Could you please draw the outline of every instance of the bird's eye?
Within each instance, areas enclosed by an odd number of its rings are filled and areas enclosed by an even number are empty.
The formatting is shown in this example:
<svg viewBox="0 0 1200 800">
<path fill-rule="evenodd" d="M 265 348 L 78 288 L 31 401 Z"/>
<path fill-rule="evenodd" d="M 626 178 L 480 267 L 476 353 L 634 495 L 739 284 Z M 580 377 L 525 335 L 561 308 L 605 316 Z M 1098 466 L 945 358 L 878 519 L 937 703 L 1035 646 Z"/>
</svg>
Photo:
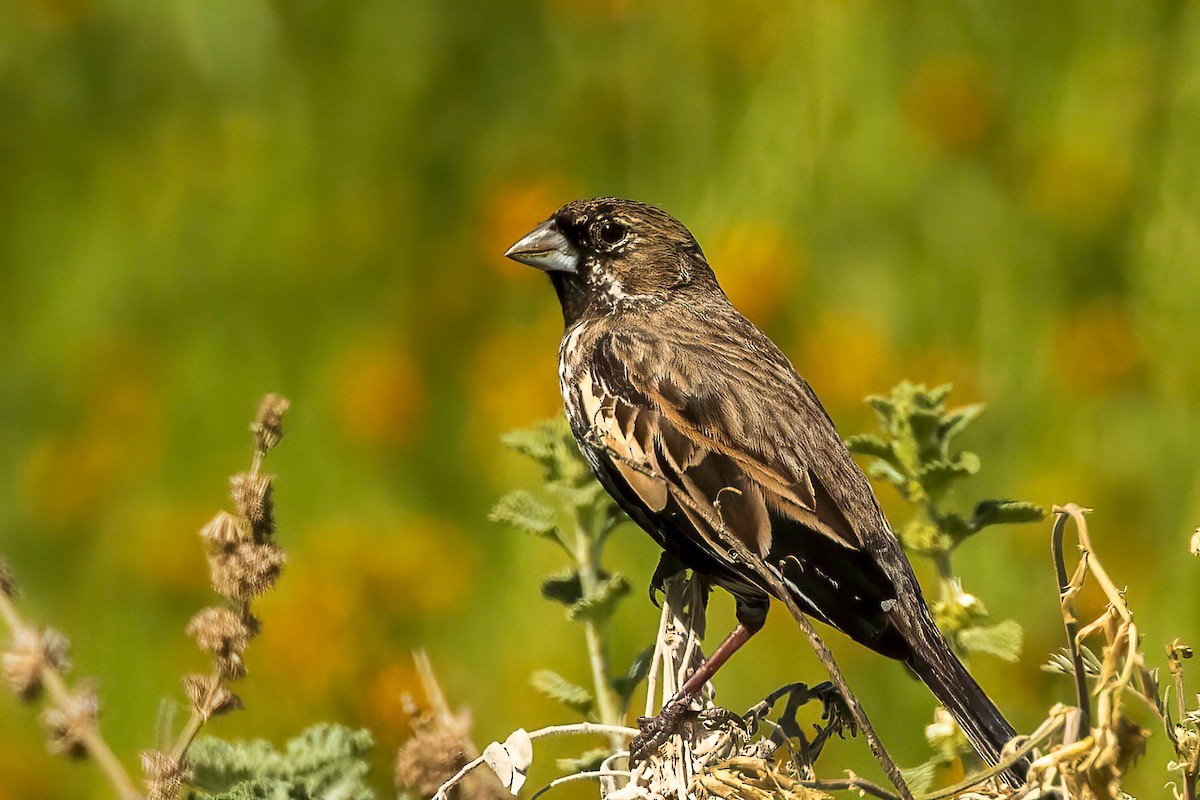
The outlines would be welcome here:
<svg viewBox="0 0 1200 800">
<path fill-rule="evenodd" d="M 597 232 L 598 239 L 607 245 L 615 245 L 621 242 L 626 236 L 626 230 L 624 226 L 616 222 L 608 221 L 599 225 Z"/>
</svg>

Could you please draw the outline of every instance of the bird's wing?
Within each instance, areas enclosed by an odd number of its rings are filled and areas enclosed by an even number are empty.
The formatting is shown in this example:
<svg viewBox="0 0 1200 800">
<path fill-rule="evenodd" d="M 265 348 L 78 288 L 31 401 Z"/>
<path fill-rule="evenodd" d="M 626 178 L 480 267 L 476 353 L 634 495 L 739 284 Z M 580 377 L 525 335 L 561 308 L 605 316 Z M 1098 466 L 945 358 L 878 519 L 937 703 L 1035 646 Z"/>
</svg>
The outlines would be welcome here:
<svg viewBox="0 0 1200 800">
<path fill-rule="evenodd" d="M 658 513 L 673 499 L 702 533 L 716 534 L 718 527 L 738 537 L 751 552 L 764 557 L 772 552 L 775 535 L 790 522 L 850 551 L 860 548 L 859 535 L 806 462 L 803 438 L 794 431 L 794 412 L 776 384 L 786 377 L 760 367 L 740 371 L 734 363 L 712 364 L 719 347 L 683 357 L 628 333 L 599 338 L 587 370 L 579 380 L 580 408 L 592 443 L 608 453 L 613 465 L 647 508 Z"/>
</svg>

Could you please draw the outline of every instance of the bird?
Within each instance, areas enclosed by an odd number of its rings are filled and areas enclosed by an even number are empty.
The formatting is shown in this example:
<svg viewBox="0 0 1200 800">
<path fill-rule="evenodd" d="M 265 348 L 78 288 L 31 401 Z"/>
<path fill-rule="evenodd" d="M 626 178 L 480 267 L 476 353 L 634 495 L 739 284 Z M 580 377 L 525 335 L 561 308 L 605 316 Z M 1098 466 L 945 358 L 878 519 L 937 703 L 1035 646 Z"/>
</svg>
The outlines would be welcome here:
<svg viewBox="0 0 1200 800">
<path fill-rule="evenodd" d="M 673 216 L 651 205 L 612 196 L 570 201 L 509 248 L 504 256 L 547 273 L 560 303 L 565 327 L 558 352 L 558 376 L 570 429 L 593 473 L 616 502 L 665 551 L 655 581 L 668 563 L 683 565 L 734 596 L 737 626 L 667 705 L 676 711 L 693 698 L 732 655 L 764 626 L 771 598 L 785 591 L 801 610 L 878 653 L 906 664 L 952 715 L 984 761 L 995 766 L 1015 730 L 958 659 L 936 626 L 912 569 L 865 476 L 852 457 L 814 391 L 775 343 L 730 303 L 693 234 Z M 1026 764 L 1019 762 L 1002 774 L 1014 786 L 1023 783 Z"/>
</svg>

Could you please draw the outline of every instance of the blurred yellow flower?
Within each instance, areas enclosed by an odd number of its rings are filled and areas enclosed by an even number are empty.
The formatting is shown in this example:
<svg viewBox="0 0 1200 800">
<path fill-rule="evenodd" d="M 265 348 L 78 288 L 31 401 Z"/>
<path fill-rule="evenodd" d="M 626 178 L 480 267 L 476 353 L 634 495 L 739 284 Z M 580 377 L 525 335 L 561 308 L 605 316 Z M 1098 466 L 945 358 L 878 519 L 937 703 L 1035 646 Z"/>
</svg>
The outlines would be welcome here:
<svg viewBox="0 0 1200 800">
<path fill-rule="evenodd" d="M 796 367 L 809 382 L 827 407 L 857 408 L 868 394 L 884 392 L 895 382 L 891 376 L 893 358 L 885 335 L 872 320 L 855 311 L 837 310 L 822 313 L 805 325 L 804 336 L 797 351 Z"/>
<path fill-rule="evenodd" d="M 955 387 L 949 401 L 956 406 L 980 402 L 986 400 L 979 385 L 979 373 L 976 362 L 967 354 L 941 345 L 935 345 L 904 356 L 901 360 L 900 368 L 905 374 L 905 379 L 931 387 L 949 383 Z"/>
<path fill-rule="evenodd" d="M 112 340 L 99 343 L 85 360 L 86 372 L 75 396 L 82 415 L 75 431 L 47 437 L 32 448 L 24 463 L 24 481 L 31 514 L 37 521 L 57 525 L 81 524 L 92 520 L 121 483 L 150 469 L 162 457 L 162 398 L 150 365 L 150 353 L 139 343 L 127 340 Z"/>
<path fill-rule="evenodd" d="M 421 373 L 410 354 L 398 345 L 385 343 L 386 334 L 379 334 L 357 345 L 342 354 L 332 366 L 330 384 L 338 424 L 347 437 L 356 443 L 380 449 L 396 448 L 411 440 L 423 403 L 423 385 Z"/>
<path fill-rule="evenodd" d="M 162 590 L 173 590 L 181 594 L 206 591 L 208 569 L 202 543 L 198 535 L 200 528 L 212 515 L 212 510 L 199 507 L 143 504 L 130 507 L 122 507 L 106 525 L 106 545 L 113 552 L 121 573 L 133 581 Z"/>
<path fill-rule="evenodd" d="M 480 256 L 485 262 L 492 265 L 502 277 L 513 280 L 533 280 L 537 275 L 537 271 L 504 259 L 503 254 L 510 246 L 564 204 L 576 197 L 564 181 L 551 177 L 538 180 L 507 183 L 496 186 L 483 193 L 480 203 L 481 222 L 478 228 Z"/>
<path fill-rule="evenodd" d="M 403 699 L 407 694 L 417 702 L 419 707 L 426 708 L 419 677 L 412 661 L 407 655 L 384 666 L 364 680 L 359 698 L 359 716 L 367 727 L 385 740 L 394 740 L 396 745 L 410 729 L 409 718 Z"/>
<path fill-rule="evenodd" d="M 1047 218 L 1068 231 L 1081 235 L 1093 235 L 1112 225 L 1124 207 L 1128 197 L 1131 179 L 1130 165 L 1124 156 L 1102 151 L 1089 144 L 1080 142 L 1063 142 L 1044 153 L 1034 168 L 1029 186 L 1030 202 L 1035 209 Z"/>
<path fill-rule="evenodd" d="M 474 357 L 466 367 L 465 375 L 471 416 L 470 423 L 475 454 L 498 450 L 497 437 L 504 432 L 529 425 L 532 421 L 561 414 L 561 400 L 557 379 L 557 349 L 562 329 L 561 314 L 552 296 L 548 295 L 542 315 L 531 324 L 506 324 L 480 342 Z"/>
<path fill-rule="evenodd" d="M 1129 387 L 1140 377 L 1144 356 L 1130 312 L 1124 304 L 1113 298 L 1101 298 L 1068 310 L 1057 322 L 1054 334 L 1054 372 L 1072 393 L 1101 393 Z"/>
<path fill-rule="evenodd" d="M 716 271 L 722 287 L 737 308 L 748 317 L 760 325 L 768 324 L 788 300 L 803 271 L 803 259 L 801 249 L 778 225 L 763 221 L 747 221 L 733 226 L 717 235 L 705 254 Z"/>
<path fill-rule="evenodd" d="M 78 24 L 90 13 L 93 3 L 89 0 L 22 0 L 20 4 L 34 21 L 49 28 L 63 29 L 73 27 Z"/>
<path fill-rule="evenodd" d="M 566 15 L 575 16 L 583 20 L 600 21 L 615 21 L 623 19 L 631 15 L 637 8 L 639 4 L 636 0 L 545 0 L 548 10 Z"/>
<path fill-rule="evenodd" d="M 926 63 L 919 67 L 904 89 L 902 102 L 905 118 L 922 139 L 938 153 L 957 154 L 967 151 L 985 136 L 993 119 L 993 100 L 985 65 L 980 59 L 970 56 L 946 56 Z"/>
<path fill-rule="evenodd" d="M 34 735 L 30 735 L 34 728 L 24 731 L 8 729 L 0 738 L 0 788 L 0 800 L 53 800 L 61 797 L 62 784 L 56 773 L 63 765 L 47 755 L 44 748 Z"/>
</svg>

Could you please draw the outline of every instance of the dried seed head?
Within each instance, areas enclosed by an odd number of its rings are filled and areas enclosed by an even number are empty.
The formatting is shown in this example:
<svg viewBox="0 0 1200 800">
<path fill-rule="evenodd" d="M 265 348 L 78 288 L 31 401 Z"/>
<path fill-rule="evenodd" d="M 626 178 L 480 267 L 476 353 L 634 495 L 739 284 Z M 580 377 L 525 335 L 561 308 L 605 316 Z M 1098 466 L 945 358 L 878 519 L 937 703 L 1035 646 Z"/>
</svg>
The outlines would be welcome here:
<svg viewBox="0 0 1200 800">
<path fill-rule="evenodd" d="M 185 691 L 194 709 L 205 719 L 232 711 L 242 707 L 240 699 L 225 686 L 218 677 L 207 675 L 193 674 L 185 676 L 183 680 Z"/>
<path fill-rule="evenodd" d="M 242 473 L 231 477 L 231 494 L 239 514 L 250 523 L 255 535 L 261 538 L 270 535 L 274 530 L 274 524 L 271 488 L 272 476 Z"/>
<path fill-rule="evenodd" d="M 42 720 L 48 731 L 48 748 L 52 753 L 74 758 L 80 758 L 86 755 L 85 739 L 89 732 L 94 731 L 98 715 L 99 704 L 96 695 L 89 687 L 79 687 L 63 704 L 47 709 L 42 716 Z"/>
<path fill-rule="evenodd" d="M 204 609 L 194 616 L 186 628 L 187 634 L 195 638 L 199 648 L 212 654 L 221 677 L 228 679 L 242 678 L 245 674 L 243 654 L 249 642 L 258 633 L 258 621 L 250 615 L 240 616 L 229 609 L 210 607 Z"/>
<path fill-rule="evenodd" d="M 70 665 L 67 657 L 69 642 L 65 636 L 51 629 L 40 632 L 28 627 L 17 629 L 14 633 L 9 650 L 0 657 L 0 664 L 5 680 L 20 698 L 26 700 L 32 699 L 41 687 L 42 670 L 48 668 L 62 673 L 67 671 Z"/>
<path fill-rule="evenodd" d="M 226 511 L 220 511 L 201 529 L 200 535 L 209 545 L 211 549 L 250 539 L 250 533 L 242 519 Z"/>
<path fill-rule="evenodd" d="M 433 726 L 418 730 L 398 751 L 395 773 L 397 787 L 420 797 L 432 797 L 441 785 L 458 771 L 466 762 L 462 739 L 453 733 Z"/>
<path fill-rule="evenodd" d="M 221 595 L 239 601 L 247 601 L 271 588 L 277 580 L 286 561 L 286 555 L 278 545 L 270 541 L 261 542 L 246 541 L 227 544 L 209 554 L 210 571 L 213 588 Z"/>
<path fill-rule="evenodd" d="M 291 404 L 287 399 L 275 394 L 268 394 L 263 399 L 251 429 L 255 436 L 255 448 L 258 453 L 265 454 L 277 444 L 283 435 L 281 424 L 282 416 Z"/>
<path fill-rule="evenodd" d="M 141 754 L 142 766 L 148 791 L 146 800 L 175 800 L 178 796 L 185 780 L 190 776 L 190 772 L 181 762 L 158 750 L 148 750 Z"/>
<path fill-rule="evenodd" d="M 17 595 L 17 587 L 14 574 L 9 564 L 4 559 L 0 558 L 0 594 L 14 600 Z"/>
</svg>

